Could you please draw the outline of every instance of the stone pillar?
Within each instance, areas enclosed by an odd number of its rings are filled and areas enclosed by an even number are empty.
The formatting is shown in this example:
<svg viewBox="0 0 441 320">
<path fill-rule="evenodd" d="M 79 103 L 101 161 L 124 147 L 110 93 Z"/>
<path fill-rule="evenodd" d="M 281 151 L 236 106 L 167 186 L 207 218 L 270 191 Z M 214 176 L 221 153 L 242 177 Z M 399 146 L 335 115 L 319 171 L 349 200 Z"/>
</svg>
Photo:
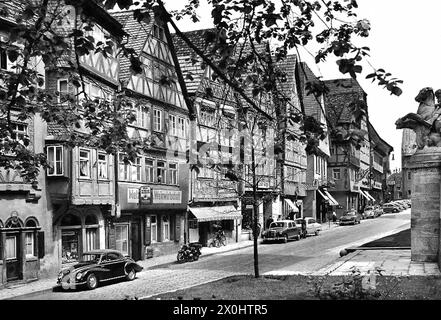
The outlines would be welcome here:
<svg viewBox="0 0 441 320">
<path fill-rule="evenodd" d="M 440 204 L 441 196 L 440 192 L 441 174 L 441 147 L 427 147 L 418 151 L 411 157 L 409 166 L 412 171 L 412 190 L 411 197 L 412 201 L 411 214 L 411 260 L 421 262 L 436 262 L 440 265 L 439 255 L 440 241 Z"/>
</svg>

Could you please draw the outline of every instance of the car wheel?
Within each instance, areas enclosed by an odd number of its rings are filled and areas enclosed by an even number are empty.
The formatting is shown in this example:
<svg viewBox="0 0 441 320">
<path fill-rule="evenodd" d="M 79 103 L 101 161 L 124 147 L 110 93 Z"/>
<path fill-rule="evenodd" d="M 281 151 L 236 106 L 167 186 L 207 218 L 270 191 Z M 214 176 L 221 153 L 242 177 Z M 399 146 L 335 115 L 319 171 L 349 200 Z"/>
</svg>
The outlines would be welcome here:
<svg viewBox="0 0 441 320">
<path fill-rule="evenodd" d="M 319 234 L 319 230 L 316 230 L 315 233 L 316 236 L 320 235 Z"/>
<path fill-rule="evenodd" d="M 131 267 L 129 270 L 129 271 L 126 276 L 126 279 L 129 281 L 131 281 L 135 279 L 136 275 L 136 270 L 135 272 L 134 268 Z"/>
<path fill-rule="evenodd" d="M 98 285 L 98 280 L 95 274 L 91 273 L 92 274 L 89 274 L 86 280 L 86 285 L 89 290 L 91 290 L 95 289 Z"/>
<path fill-rule="evenodd" d="M 184 254 L 185 253 L 179 252 L 177 255 L 177 259 L 178 263 L 180 263 L 184 262 L 185 259 Z"/>
<path fill-rule="evenodd" d="M 299 241 L 301 238 L 302 237 L 300 233 L 296 236 L 296 240 Z"/>
<path fill-rule="evenodd" d="M 284 243 L 287 243 L 288 241 L 288 236 L 289 235 L 285 234 Z"/>
</svg>

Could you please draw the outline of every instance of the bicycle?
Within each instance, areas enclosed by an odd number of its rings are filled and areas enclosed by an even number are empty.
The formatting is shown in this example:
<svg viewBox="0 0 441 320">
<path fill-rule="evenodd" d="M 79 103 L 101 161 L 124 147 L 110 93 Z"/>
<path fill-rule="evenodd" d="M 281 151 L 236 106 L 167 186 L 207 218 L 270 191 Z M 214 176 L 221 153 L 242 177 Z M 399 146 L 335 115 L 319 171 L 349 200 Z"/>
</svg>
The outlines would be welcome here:
<svg viewBox="0 0 441 320">
<path fill-rule="evenodd" d="M 224 230 L 220 230 L 216 232 L 209 245 L 209 247 L 215 247 L 226 246 L 226 237 L 223 231 Z"/>
</svg>

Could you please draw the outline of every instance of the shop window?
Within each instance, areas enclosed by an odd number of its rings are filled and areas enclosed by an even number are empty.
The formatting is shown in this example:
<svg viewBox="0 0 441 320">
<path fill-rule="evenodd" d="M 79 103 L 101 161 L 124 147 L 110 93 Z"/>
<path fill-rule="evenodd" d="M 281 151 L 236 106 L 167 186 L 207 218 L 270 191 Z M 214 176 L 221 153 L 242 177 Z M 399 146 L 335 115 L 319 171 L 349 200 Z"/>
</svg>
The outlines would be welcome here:
<svg viewBox="0 0 441 320">
<path fill-rule="evenodd" d="M 62 230 L 62 263 L 68 263 L 77 262 L 79 259 L 79 254 L 80 234 L 80 230 Z"/>
<path fill-rule="evenodd" d="M 166 184 L 166 166 L 165 162 L 161 161 L 157 161 L 157 165 L 156 174 L 157 183 L 164 184 Z"/>
<path fill-rule="evenodd" d="M 170 179 L 169 184 L 176 185 L 178 184 L 178 171 L 177 164 L 175 163 L 169 163 L 169 169 Z"/>
<path fill-rule="evenodd" d="M 80 149 L 79 153 L 79 157 L 80 175 L 79 173 L 80 178 L 90 178 L 90 150 L 84 149 Z"/>
<path fill-rule="evenodd" d="M 157 242 L 157 217 L 156 215 L 152 215 L 151 218 L 151 242 Z"/>
<path fill-rule="evenodd" d="M 102 179 L 104 180 L 108 179 L 108 168 L 107 155 L 103 153 L 98 153 L 98 179 Z"/>
<path fill-rule="evenodd" d="M 64 171 L 63 158 L 63 146 L 48 146 L 47 149 L 47 153 L 48 161 L 51 167 L 48 170 L 47 175 L 50 176 L 59 176 L 63 175 Z"/>
<path fill-rule="evenodd" d="M 162 218 L 162 241 L 169 241 L 170 239 L 170 225 L 169 216 L 165 215 Z"/>
<path fill-rule="evenodd" d="M 128 255 L 129 254 L 128 249 L 128 241 L 129 237 L 128 230 L 128 225 L 117 225 L 115 226 L 116 236 L 116 249 L 126 255 Z"/>
<path fill-rule="evenodd" d="M 146 182 L 151 183 L 155 182 L 154 181 L 154 164 L 152 159 L 145 159 L 145 166 L 146 178 Z"/>
</svg>

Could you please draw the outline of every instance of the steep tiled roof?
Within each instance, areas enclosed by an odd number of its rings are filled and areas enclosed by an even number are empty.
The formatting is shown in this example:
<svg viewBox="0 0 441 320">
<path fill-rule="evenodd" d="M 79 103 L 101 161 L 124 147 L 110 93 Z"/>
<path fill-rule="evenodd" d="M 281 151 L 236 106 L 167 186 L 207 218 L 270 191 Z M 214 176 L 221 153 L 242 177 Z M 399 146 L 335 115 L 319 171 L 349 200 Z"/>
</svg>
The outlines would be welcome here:
<svg viewBox="0 0 441 320">
<path fill-rule="evenodd" d="M 318 121 L 320 121 L 321 109 L 320 103 L 318 102 L 316 97 L 311 93 L 309 95 L 306 89 L 306 84 L 309 82 L 315 82 L 319 80 L 317 77 L 305 62 L 301 62 L 299 65 L 299 71 L 300 87 L 302 91 L 303 102 L 306 115 L 314 117 Z"/>
<path fill-rule="evenodd" d="M 122 11 L 118 12 L 112 12 L 111 15 L 121 24 L 128 35 L 128 43 L 125 45 L 129 48 L 133 48 L 136 53 L 141 53 L 143 49 L 147 39 L 146 35 L 150 33 L 154 20 L 155 19 L 150 19 L 149 24 L 135 20 L 133 16 L 133 11 Z M 131 72 L 130 69 L 130 60 L 126 57 L 120 57 L 120 80 L 127 81 L 130 77 Z"/>
<path fill-rule="evenodd" d="M 191 48 L 177 34 L 172 34 L 172 37 L 176 53 L 184 78 L 187 88 L 188 94 L 195 94 L 199 88 L 203 78 L 205 70 L 201 68 L 201 60 Z M 207 52 L 207 47 L 205 39 L 205 35 L 207 31 L 215 32 L 217 29 L 203 29 L 183 33 L 196 47 L 204 52 Z M 191 79 L 188 75 L 191 75 Z"/>
<path fill-rule="evenodd" d="M 368 121 L 369 135 L 372 141 L 375 143 L 376 147 L 377 148 L 381 150 L 384 154 L 388 154 L 393 151 L 393 147 L 388 144 L 387 142 L 382 139 L 370 121 Z"/>
<path fill-rule="evenodd" d="M 329 90 L 325 96 L 325 104 L 327 116 L 334 125 L 341 123 L 351 123 L 353 115 L 352 111 L 349 107 L 352 103 L 365 99 L 366 94 L 356 80 L 351 78 L 349 79 L 336 79 L 323 81 Z"/>
</svg>

